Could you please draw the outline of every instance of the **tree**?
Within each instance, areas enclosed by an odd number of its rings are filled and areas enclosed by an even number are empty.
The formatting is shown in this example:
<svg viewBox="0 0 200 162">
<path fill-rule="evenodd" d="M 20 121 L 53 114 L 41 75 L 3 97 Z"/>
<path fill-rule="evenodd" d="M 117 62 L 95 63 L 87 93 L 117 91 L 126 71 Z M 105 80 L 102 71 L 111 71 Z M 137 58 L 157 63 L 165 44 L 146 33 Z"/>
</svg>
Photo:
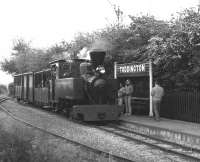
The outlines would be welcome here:
<svg viewBox="0 0 200 162">
<path fill-rule="evenodd" d="M 18 39 L 13 41 L 13 51 L 12 56 L 10 60 L 6 59 L 2 62 L 1 61 L 1 66 L 2 70 L 3 70 L 11 74 L 14 73 L 21 73 L 27 71 L 28 66 L 27 61 L 28 58 L 30 54 L 30 42 L 26 42 L 22 39 Z"/>
<path fill-rule="evenodd" d="M 199 37 L 200 33 L 199 28 L 200 30 L 200 14 L 193 9 L 187 9 L 180 13 L 178 18 L 171 21 L 170 27 L 170 31 L 169 35 L 162 35 L 159 37 L 150 39 L 148 47 L 148 53 L 154 61 L 156 65 L 155 68 L 155 75 L 165 81 L 165 85 L 167 89 L 175 89 L 196 88 L 200 88 L 200 82 L 199 84 L 200 74 L 200 58 L 199 54 L 200 50 L 199 46 L 200 44 L 200 39 Z"/>
<path fill-rule="evenodd" d="M 27 61 L 31 54 L 30 42 L 26 42 L 26 41 L 22 39 L 18 39 L 13 41 L 13 51 L 15 52 L 11 54 L 15 57 L 15 63 L 16 67 L 20 73 L 28 71 L 28 61 Z"/>
<path fill-rule="evenodd" d="M 49 50 L 37 49 L 33 48 L 30 46 L 30 42 L 26 42 L 26 41 L 22 39 L 18 39 L 13 41 L 13 52 L 10 60 L 6 59 L 5 60 L 1 62 L 1 69 L 11 74 L 18 73 L 22 73 L 32 71 L 38 71 L 49 67 L 49 62 L 55 59 L 63 58 L 64 57 L 64 53 L 68 50 L 69 46 L 66 42 L 63 41 L 63 42 L 56 44 L 48 49 Z"/>
<path fill-rule="evenodd" d="M 8 74 L 19 73 L 18 69 L 17 69 L 15 60 L 12 58 L 10 60 L 6 59 L 3 59 L 5 60 L 0 63 L 1 65 L 1 69 L 4 71 L 10 73 Z"/>
</svg>

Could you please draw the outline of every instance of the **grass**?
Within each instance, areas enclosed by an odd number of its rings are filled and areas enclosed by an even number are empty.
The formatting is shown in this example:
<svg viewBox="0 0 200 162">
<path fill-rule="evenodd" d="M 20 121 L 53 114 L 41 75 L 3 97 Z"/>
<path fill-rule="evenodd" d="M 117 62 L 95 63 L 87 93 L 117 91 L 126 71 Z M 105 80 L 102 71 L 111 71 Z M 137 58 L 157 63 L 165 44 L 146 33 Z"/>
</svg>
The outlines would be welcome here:
<svg viewBox="0 0 200 162">
<path fill-rule="evenodd" d="M 91 152 L 82 148 L 75 146 L 71 146 L 60 141 L 57 139 L 53 138 L 46 134 L 26 128 L 20 128 L 13 125 L 11 131 L 6 130 L 0 123 L 0 162 L 59 162 L 63 161 L 68 162 L 115 162 L 111 157 L 107 157 L 103 154 L 99 155 Z M 58 154 L 55 152 L 59 152 Z"/>
<path fill-rule="evenodd" d="M 35 137 L 30 133 L 32 132 L 25 132 L 17 128 L 13 128 L 15 129 L 11 132 L 15 132 L 14 133 L 8 132 L 0 126 L 0 161 L 3 162 L 55 162 L 59 160 L 51 154 L 49 149 L 44 152 L 41 148 L 41 147 L 43 144 L 41 143 L 36 144 L 38 145 L 34 145 L 33 142 Z"/>
</svg>

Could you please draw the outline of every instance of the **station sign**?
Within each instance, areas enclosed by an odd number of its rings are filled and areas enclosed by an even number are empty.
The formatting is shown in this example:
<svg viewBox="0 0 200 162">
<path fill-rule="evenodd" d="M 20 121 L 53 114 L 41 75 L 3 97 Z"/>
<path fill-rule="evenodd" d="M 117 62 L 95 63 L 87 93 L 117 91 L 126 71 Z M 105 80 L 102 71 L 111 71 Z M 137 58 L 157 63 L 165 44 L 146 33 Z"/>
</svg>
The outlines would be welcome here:
<svg viewBox="0 0 200 162">
<path fill-rule="evenodd" d="M 120 78 L 135 77 L 146 76 L 143 79 L 149 78 L 149 103 L 150 107 L 149 112 L 149 116 L 153 116 L 152 98 L 151 94 L 152 90 L 153 75 L 152 68 L 152 62 L 150 59 L 148 62 L 144 63 L 134 63 L 136 62 L 130 63 L 120 64 L 116 62 L 114 64 L 114 77 L 115 79 Z"/>
<path fill-rule="evenodd" d="M 116 65 L 116 69 L 117 77 L 123 77 L 138 76 L 148 76 L 149 74 L 149 63 L 142 63 L 138 64 L 134 63 L 127 63 L 125 64 L 118 64 Z"/>
</svg>

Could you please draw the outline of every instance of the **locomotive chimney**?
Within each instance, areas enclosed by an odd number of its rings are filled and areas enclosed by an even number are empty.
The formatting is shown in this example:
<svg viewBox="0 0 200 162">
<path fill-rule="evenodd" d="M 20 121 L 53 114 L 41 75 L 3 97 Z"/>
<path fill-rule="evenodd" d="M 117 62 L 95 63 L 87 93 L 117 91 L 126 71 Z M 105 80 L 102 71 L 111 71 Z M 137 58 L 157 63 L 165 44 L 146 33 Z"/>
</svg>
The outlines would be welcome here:
<svg viewBox="0 0 200 162">
<path fill-rule="evenodd" d="M 90 55 L 91 61 L 95 69 L 97 66 L 98 66 L 103 64 L 106 53 L 106 52 L 102 50 L 95 49 L 91 51 L 90 50 Z"/>
</svg>

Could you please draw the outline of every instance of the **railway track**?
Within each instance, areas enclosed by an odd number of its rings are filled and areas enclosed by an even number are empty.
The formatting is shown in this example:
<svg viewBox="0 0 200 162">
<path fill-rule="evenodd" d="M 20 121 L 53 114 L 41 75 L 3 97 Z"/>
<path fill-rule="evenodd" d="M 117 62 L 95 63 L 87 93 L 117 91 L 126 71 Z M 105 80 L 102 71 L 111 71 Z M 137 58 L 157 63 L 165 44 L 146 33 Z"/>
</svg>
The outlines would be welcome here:
<svg viewBox="0 0 200 162">
<path fill-rule="evenodd" d="M 120 156 L 115 155 L 109 152 L 109 153 L 102 150 L 99 150 L 95 148 L 91 147 L 81 143 L 71 140 L 57 134 L 56 134 L 44 129 L 44 128 L 36 126 L 24 120 L 19 118 L 16 116 L 11 112 L 4 108 L 1 104 L 3 102 L 9 99 L 9 97 L 2 97 L 1 95 L 0 100 L 0 108 L 8 115 L 15 120 L 21 123 L 22 123 L 27 126 L 31 127 L 40 131 L 47 134 L 51 135 L 64 141 L 68 143 L 74 144 L 74 145 L 78 146 L 82 146 L 82 147 L 92 151 L 93 152 L 97 154 L 101 155 L 103 154 L 106 158 L 110 158 L 117 161 L 124 162 L 132 162 L 134 161 Z"/>
<path fill-rule="evenodd" d="M 175 143 L 165 140 L 160 139 L 150 136 L 131 130 L 131 128 L 121 125 L 120 123 L 126 123 L 133 124 L 133 123 L 126 121 L 119 121 L 121 122 L 116 122 L 103 125 L 101 124 L 97 126 L 93 125 L 89 125 L 91 126 L 101 130 L 121 137 L 127 140 L 137 142 L 137 143 L 147 145 L 153 148 L 155 148 L 163 151 L 167 153 L 174 154 L 172 155 L 183 157 L 183 158 L 189 160 L 187 161 L 192 161 L 196 162 L 200 161 L 200 150 L 195 148 L 188 147 L 180 144 Z M 88 126 L 88 124 L 80 121 L 73 121 L 75 122 L 84 125 Z"/>
<path fill-rule="evenodd" d="M 111 123 L 104 125 L 93 125 L 79 121 L 73 121 L 73 122 L 84 125 L 96 128 L 109 133 L 116 135 L 116 136 L 124 138 L 126 140 L 132 141 L 137 143 L 147 145 L 151 147 L 165 152 L 169 154 L 173 154 L 174 155 L 188 160 L 189 161 L 200 161 L 200 150 L 184 146 L 164 140 L 159 139 L 152 137 L 133 131 L 130 127 L 126 127 L 122 125 L 119 123 Z M 37 127 L 28 122 L 18 118 L 13 114 L 9 111 L 5 109 L 0 105 L 1 110 L 2 109 L 10 116 L 14 119 L 25 124 L 26 125 L 34 128 L 39 130 L 43 132 L 54 136 L 63 140 L 77 145 L 82 146 L 98 154 L 102 154 L 103 153 L 107 157 L 111 157 L 120 161 L 132 161 L 125 158 L 117 156 L 107 152 L 93 148 L 83 144 L 64 138 L 66 137 L 59 136 L 59 135 L 48 131 L 40 127 Z M 0 103 L 5 101 L 5 100 L 9 99 L 8 97 L 2 98 L 0 96 Z M 122 123 L 127 121 L 121 121 L 121 123 Z"/>
<path fill-rule="evenodd" d="M 0 103 L 1 103 L 11 98 L 4 96 L 0 96 Z"/>
<path fill-rule="evenodd" d="M 154 148 L 159 149 L 168 153 L 169 153 L 183 157 L 191 161 L 191 160 L 197 162 L 195 161 L 200 161 L 200 150 L 195 148 L 192 148 L 175 143 L 168 141 L 156 138 L 146 135 L 131 130 L 131 128 L 122 126 L 120 124 L 116 124 L 110 123 L 112 124 L 108 124 L 105 126 L 99 126 L 98 128 L 102 130 L 116 135 L 124 138 L 128 140 L 137 142 L 143 144 L 147 145 Z M 127 122 L 125 121 L 124 121 L 122 122 Z"/>
</svg>

